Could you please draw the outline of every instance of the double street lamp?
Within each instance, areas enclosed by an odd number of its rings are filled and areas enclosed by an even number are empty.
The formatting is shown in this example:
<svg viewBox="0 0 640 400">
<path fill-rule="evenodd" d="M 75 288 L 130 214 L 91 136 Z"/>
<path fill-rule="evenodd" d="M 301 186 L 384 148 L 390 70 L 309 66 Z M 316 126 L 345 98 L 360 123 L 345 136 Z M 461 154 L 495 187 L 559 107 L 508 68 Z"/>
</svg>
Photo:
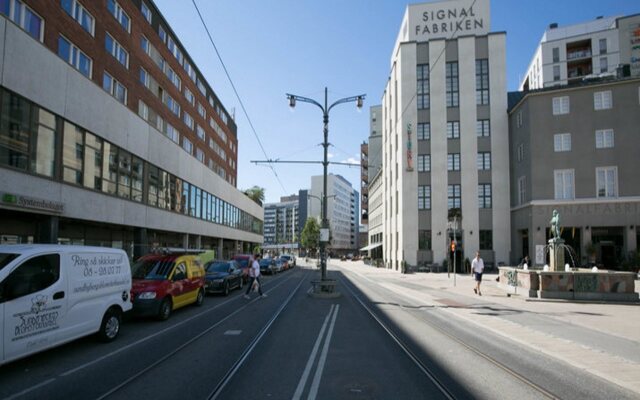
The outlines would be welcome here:
<svg viewBox="0 0 640 400">
<path fill-rule="evenodd" d="M 320 245 L 321 267 L 321 280 L 326 281 L 326 245 L 329 237 L 328 233 L 327 204 L 327 180 L 328 154 L 328 133 L 329 113 L 331 109 L 337 105 L 344 103 L 355 102 L 358 108 L 362 108 L 365 94 L 343 98 L 336 101 L 328 106 L 328 91 L 325 86 L 324 106 L 318 102 L 309 98 L 287 93 L 287 97 L 289 101 L 289 106 L 294 108 L 297 101 L 314 104 L 322 110 L 323 114 L 323 122 L 324 126 L 323 130 L 324 136 L 324 140 L 323 144 L 324 150 L 323 173 L 323 199 L 321 202 L 321 238 Z"/>
</svg>

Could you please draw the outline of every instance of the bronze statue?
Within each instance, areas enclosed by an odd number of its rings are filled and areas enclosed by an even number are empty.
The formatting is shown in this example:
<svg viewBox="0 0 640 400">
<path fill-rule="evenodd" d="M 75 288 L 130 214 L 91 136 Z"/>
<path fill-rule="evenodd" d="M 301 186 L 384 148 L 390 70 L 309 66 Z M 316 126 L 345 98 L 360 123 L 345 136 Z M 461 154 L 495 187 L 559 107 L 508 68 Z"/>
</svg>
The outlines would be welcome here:
<svg viewBox="0 0 640 400">
<path fill-rule="evenodd" d="M 550 222 L 551 226 L 551 234 L 553 239 L 559 239 L 561 238 L 560 233 L 560 215 L 558 211 L 554 209 L 552 214 L 553 214 L 552 218 Z"/>
</svg>

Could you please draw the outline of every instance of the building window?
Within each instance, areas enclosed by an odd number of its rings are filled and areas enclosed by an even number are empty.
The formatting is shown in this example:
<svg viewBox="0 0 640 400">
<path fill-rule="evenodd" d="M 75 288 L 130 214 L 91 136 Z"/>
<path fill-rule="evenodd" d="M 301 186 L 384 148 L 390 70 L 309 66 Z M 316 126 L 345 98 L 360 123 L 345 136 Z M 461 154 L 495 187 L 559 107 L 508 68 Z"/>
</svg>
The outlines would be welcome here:
<svg viewBox="0 0 640 400">
<path fill-rule="evenodd" d="M 553 63 L 556 63 L 560 61 L 559 53 L 559 49 L 558 47 L 554 47 L 552 50 L 552 55 Z"/>
<path fill-rule="evenodd" d="M 561 134 L 554 134 L 554 152 L 566 152 L 571 151 L 571 133 L 563 133 Z"/>
<path fill-rule="evenodd" d="M 446 69 L 446 103 L 447 107 L 459 107 L 459 92 L 458 69 L 458 62 L 448 62 L 445 67 Z"/>
<path fill-rule="evenodd" d="M 477 137 L 489 137 L 490 135 L 490 120 L 486 119 L 488 120 L 477 120 L 476 131 L 477 129 Z"/>
<path fill-rule="evenodd" d="M 181 109 L 179 103 L 169 95 L 165 92 L 162 92 L 162 100 L 165 105 L 177 116 L 178 116 L 179 118 Z"/>
<path fill-rule="evenodd" d="M 492 208 L 492 201 L 491 184 L 478 184 L 478 208 Z"/>
<path fill-rule="evenodd" d="M 185 97 L 189 102 L 192 106 L 195 105 L 195 98 L 192 92 L 186 87 L 185 88 L 184 93 Z"/>
<path fill-rule="evenodd" d="M 95 28 L 95 20 L 93 16 L 76 0 L 61 0 L 61 5 L 63 9 L 83 27 L 90 35 L 94 36 Z"/>
<path fill-rule="evenodd" d="M 608 61 L 606 57 L 602 57 L 601 59 L 600 57 L 600 72 L 603 73 L 607 72 L 608 70 Z"/>
<path fill-rule="evenodd" d="M 43 42 L 44 36 L 44 20 L 20 0 L 0 0 L 0 11 L 18 25 L 36 40 Z"/>
<path fill-rule="evenodd" d="M 554 170 L 554 198 L 558 200 L 561 199 L 574 199 L 574 170 L 569 169 L 567 170 Z"/>
<path fill-rule="evenodd" d="M 197 79 L 196 73 L 194 69 L 191 65 L 187 60 L 184 60 L 183 67 L 187 73 L 187 74 L 192 80 L 195 83 Z M 213 108 L 213 103 L 212 106 Z"/>
<path fill-rule="evenodd" d="M 447 170 L 450 171 L 459 171 L 460 169 L 460 153 L 452 153 L 447 155 Z"/>
<path fill-rule="evenodd" d="M 109 53 L 115 58 L 126 68 L 128 68 L 129 55 L 127 51 L 108 33 L 106 33 L 105 38 L 105 47 L 108 53 Z"/>
<path fill-rule="evenodd" d="M 170 52 L 172 53 L 179 63 L 181 65 L 183 64 L 184 58 L 182 52 L 178 47 L 174 40 L 171 36 L 167 36 L 167 46 Z"/>
<path fill-rule="evenodd" d="M 149 109 L 147 105 L 141 100 L 139 100 L 138 111 L 138 115 L 146 121 L 150 120 L 149 119 Z"/>
<path fill-rule="evenodd" d="M 166 44 L 167 40 L 167 34 L 164 28 L 160 25 L 158 27 L 158 33 L 160 38 L 162 42 Z"/>
<path fill-rule="evenodd" d="M 421 64 L 417 66 L 417 105 L 418 109 L 428 109 L 430 106 L 430 92 L 429 69 L 429 64 Z"/>
<path fill-rule="evenodd" d="M 489 104 L 489 70 L 488 59 L 477 59 L 476 62 L 476 105 L 485 105 Z"/>
<path fill-rule="evenodd" d="M 457 184 L 452 185 L 448 185 L 448 209 L 457 208 L 461 208 L 461 185 Z"/>
<path fill-rule="evenodd" d="M 492 241 L 492 230 L 480 230 L 479 233 L 479 246 L 480 250 L 493 250 Z"/>
<path fill-rule="evenodd" d="M 419 250 L 430 250 L 432 249 L 432 245 L 431 230 L 419 230 Z"/>
<path fill-rule="evenodd" d="M 612 109 L 612 91 L 603 91 L 601 92 L 594 92 L 594 109 L 597 110 Z"/>
<path fill-rule="evenodd" d="M 126 105 L 127 99 L 127 90 L 125 86 L 113 78 L 110 74 L 105 71 L 103 79 L 103 89 L 109 93 L 114 97 L 120 102 Z"/>
<path fill-rule="evenodd" d="M 605 38 L 601 39 L 599 39 L 599 48 L 600 54 L 606 54 L 607 52 L 607 39 Z"/>
<path fill-rule="evenodd" d="M 200 114 L 202 118 L 206 120 L 206 111 L 204 106 L 200 103 L 198 103 L 197 109 L 199 114 Z"/>
<path fill-rule="evenodd" d="M 418 210 L 431 210 L 431 187 L 428 185 L 418 185 Z"/>
<path fill-rule="evenodd" d="M 62 36 L 59 36 L 58 45 L 58 54 L 62 59 L 66 61 L 89 79 L 92 77 L 92 60 L 76 46 Z"/>
<path fill-rule="evenodd" d="M 170 67 L 169 67 L 168 63 L 164 62 L 164 66 L 163 69 L 165 74 L 178 90 L 181 90 L 181 80 L 177 73 Z"/>
<path fill-rule="evenodd" d="M 554 97 L 552 100 L 552 105 L 553 115 L 557 115 L 568 114 L 570 111 L 570 103 L 569 96 L 564 96 L 560 97 Z"/>
<path fill-rule="evenodd" d="M 478 170 L 490 170 L 491 168 L 491 153 L 489 152 L 479 152 L 477 156 L 477 164 Z"/>
<path fill-rule="evenodd" d="M 150 78 L 148 72 L 142 68 L 140 68 L 139 78 L 141 83 L 147 88 L 149 89 L 150 87 Z"/>
<path fill-rule="evenodd" d="M 193 119 L 188 113 L 184 112 L 183 115 L 183 120 L 186 125 L 192 130 L 194 129 L 194 121 Z"/>
<path fill-rule="evenodd" d="M 141 2 L 141 12 L 143 15 L 145 19 L 150 25 L 152 22 L 152 15 L 151 11 L 147 5 L 146 6 L 145 2 Z"/>
<path fill-rule="evenodd" d="M 518 205 L 520 205 L 525 204 L 526 200 L 526 176 L 522 176 L 520 177 L 519 177 L 517 182 L 518 190 Z"/>
<path fill-rule="evenodd" d="M 516 124 L 517 128 L 521 128 L 523 125 L 523 118 L 522 111 L 518 111 L 518 112 L 516 115 Z"/>
<path fill-rule="evenodd" d="M 614 131 L 611 129 L 606 129 L 604 130 L 596 130 L 595 135 L 596 133 L 596 149 L 609 148 L 614 148 Z"/>
<path fill-rule="evenodd" d="M 450 121 L 448 122 L 447 123 L 447 139 L 458 139 L 460 136 L 460 125 L 459 121 Z"/>
<path fill-rule="evenodd" d="M 204 163 L 204 153 L 201 149 L 197 148 L 196 149 L 196 159 L 201 162 Z"/>
<path fill-rule="evenodd" d="M 193 152 L 193 146 L 192 142 L 188 139 L 183 137 L 183 139 L 182 146 L 185 151 L 191 155 Z"/>
<path fill-rule="evenodd" d="M 418 155 L 418 172 L 430 172 L 431 163 L 431 159 L 429 154 L 425 154 L 427 155 Z"/>
<path fill-rule="evenodd" d="M 107 7 L 109 11 L 116 19 L 124 29 L 128 32 L 130 32 L 130 18 L 118 3 L 114 0 L 107 0 Z"/>
<path fill-rule="evenodd" d="M 204 141 L 205 139 L 205 132 L 203 128 L 199 125 L 196 125 L 196 130 L 198 138 Z"/>
<path fill-rule="evenodd" d="M 597 197 L 617 197 L 617 167 L 601 167 L 596 169 L 596 181 Z"/>
<path fill-rule="evenodd" d="M 178 131 L 173 126 L 168 123 L 167 122 L 165 132 L 168 138 L 169 137 L 174 143 L 179 144 L 180 140 L 180 135 Z"/>
<path fill-rule="evenodd" d="M 206 97 L 206 88 L 204 83 L 201 78 L 197 78 L 196 83 L 196 85 L 201 94 Z"/>
<path fill-rule="evenodd" d="M 555 81 L 559 81 L 560 79 L 560 66 L 556 66 L 558 65 L 554 66 L 553 67 L 553 80 Z"/>
<path fill-rule="evenodd" d="M 516 151 L 516 158 L 518 162 L 522 162 L 524 159 L 524 143 L 523 145 L 522 143 L 518 145 Z"/>
<path fill-rule="evenodd" d="M 148 40 L 145 36 L 141 35 L 141 42 L 140 42 L 142 50 L 145 51 L 143 52 L 149 56 L 150 56 L 151 52 L 150 51 L 150 45 Z"/>
<path fill-rule="evenodd" d="M 417 136 L 418 140 L 430 140 L 430 123 L 418 123 L 418 127 Z"/>
</svg>

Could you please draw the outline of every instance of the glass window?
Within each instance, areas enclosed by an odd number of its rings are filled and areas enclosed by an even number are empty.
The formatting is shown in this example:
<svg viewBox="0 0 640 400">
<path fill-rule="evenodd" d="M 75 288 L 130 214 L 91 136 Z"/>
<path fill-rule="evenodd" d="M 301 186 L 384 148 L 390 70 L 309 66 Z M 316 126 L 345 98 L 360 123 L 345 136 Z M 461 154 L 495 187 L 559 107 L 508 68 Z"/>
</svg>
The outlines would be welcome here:
<svg viewBox="0 0 640 400">
<path fill-rule="evenodd" d="M 144 1 L 142 2 L 141 3 L 141 12 L 149 24 L 153 23 L 152 22 L 152 15 L 151 11 Z"/>
<path fill-rule="evenodd" d="M 477 59 L 476 62 L 476 105 L 485 105 L 489 104 L 489 70 L 488 59 Z"/>
<path fill-rule="evenodd" d="M 32 110 L 37 119 L 36 126 L 32 133 L 31 142 L 30 171 L 42 175 L 54 178 L 56 169 L 55 156 L 57 139 L 56 126 L 56 116 L 33 105 Z"/>
<path fill-rule="evenodd" d="M 198 103 L 198 108 L 197 106 L 198 112 L 201 116 L 203 118 L 206 120 L 206 111 L 204 107 L 201 103 Z"/>
<path fill-rule="evenodd" d="M 138 202 L 142 202 L 143 196 L 143 188 L 144 166 L 144 161 L 136 156 L 132 156 L 131 161 L 131 199 Z"/>
<path fill-rule="evenodd" d="M 599 39 L 599 48 L 600 54 L 606 54 L 607 52 L 607 39 L 605 38 L 601 39 Z"/>
<path fill-rule="evenodd" d="M 84 134 L 83 130 L 71 123 L 65 122 L 64 126 L 63 147 L 63 178 L 65 182 L 81 185 L 83 184 L 83 172 L 84 150 Z"/>
<path fill-rule="evenodd" d="M 448 185 L 448 209 L 457 208 L 461 208 L 461 185 L 457 184 L 452 185 Z"/>
<path fill-rule="evenodd" d="M 554 134 L 554 152 L 564 152 L 571 151 L 571 133 L 563 133 L 561 134 Z"/>
<path fill-rule="evenodd" d="M 60 272 L 60 256 L 56 254 L 49 254 L 47 255 L 37 256 L 25 261 L 7 276 L 2 285 L 3 292 L 1 297 L 6 301 L 14 299 L 38 292 L 51 286 L 59 280 Z"/>
<path fill-rule="evenodd" d="M 459 107 L 459 92 L 458 69 L 458 62 L 447 62 L 445 67 L 446 71 L 446 103 L 447 107 Z M 488 74 L 487 76 L 487 83 L 488 81 Z M 488 94 L 487 97 L 488 100 Z"/>
<path fill-rule="evenodd" d="M 31 36 L 38 41 L 43 42 L 44 36 L 44 20 L 20 0 L 2 0 L 0 3 L 0 11 L 24 30 Z"/>
<path fill-rule="evenodd" d="M 450 171 L 459 171 L 460 169 L 460 154 L 458 153 L 451 153 L 447 155 L 447 170 Z"/>
<path fill-rule="evenodd" d="M 118 165 L 117 192 L 118 196 L 128 199 L 131 198 L 131 184 L 132 162 L 132 155 L 128 152 L 122 149 L 119 149 L 118 156 Z"/>
<path fill-rule="evenodd" d="M 478 184 L 478 208 L 492 208 L 492 203 L 491 184 Z"/>
<path fill-rule="evenodd" d="M 182 148 L 190 154 L 194 153 L 193 152 L 193 146 L 192 142 L 188 139 L 187 138 L 183 138 Z"/>
<path fill-rule="evenodd" d="M 603 73 L 607 72 L 608 70 L 608 61 L 606 57 L 602 57 L 601 59 L 600 57 L 600 72 Z"/>
<path fill-rule="evenodd" d="M 553 67 L 553 80 L 555 81 L 559 81 L 560 79 L 560 66 L 556 66 L 558 65 L 554 66 Z"/>
<path fill-rule="evenodd" d="M 596 181 L 597 197 L 617 197 L 617 167 L 601 167 L 596 169 Z"/>
<path fill-rule="evenodd" d="M 564 96 L 560 97 L 554 97 L 552 100 L 552 107 L 553 115 L 557 115 L 568 114 L 570 111 L 570 101 L 568 96 Z"/>
<path fill-rule="evenodd" d="M 147 171 L 148 171 L 147 204 L 154 206 L 158 206 L 158 202 L 160 195 L 160 169 L 152 165 L 149 165 Z"/>
<path fill-rule="evenodd" d="M 570 169 L 568 170 L 554 170 L 554 199 L 574 199 L 574 170 Z"/>
<path fill-rule="evenodd" d="M 612 109 L 612 91 L 603 91 L 601 92 L 594 92 L 594 109 L 597 110 Z"/>
<path fill-rule="evenodd" d="M 180 138 L 180 134 L 179 133 L 173 126 L 168 123 L 166 123 L 166 134 L 173 142 L 178 143 L 179 143 Z"/>
<path fill-rule="evenodd" d="M 431 163 L 431 159 L 429 154 L 425 155 L 418 155 L 418 172 L 430 172 Z"/>
<path fill-rule="evenodd" d="M 491 168 L 491 153 L 489 152 L 479 152 L 477 156 L 477 164 L 478 170 L 490 170 Z"/>
<path fill-rule="evenodd" d="M 522 176 L 518 178 L 518 205 L 523 205 L 526 201 L 526 176 Z"/>
<path fill-rule="evenodd" d="M 432 245 L 431 230 L 419 230 L 419 250 L 430 250 L 432 249 Z"/>
<path fill-rule="evenodd" d="M 596 149 L 607 148 L 614 148 L 614 131 L 611 129 L 606 129 L 604 130 L 596 130 Z"/>
<path fill-rule="evenodd" d="M 559 49 L 558 47 L 554 47 L 552 50 L 552 54 L 553 62 L 555 63 L 559 62 Z"/>
<path fill-rule="evenodd" d="M 417 105 L 418 109 L 428 109 L 430 106 L 430 97 L 429 74 L 429 64 L 422 64 L 417 66 Z"/>
<path fill-rule="evenodd" d="M 83 29 L 93 36 L 95 27 L 95 20 L 93 16 L 76 0 L 61 0 L 61 5 L 63 9 L 83 27 Z"/>
<path fill-rule="evenodd" d="M 114 0 L 107 0 L 107 7 L 110 12 L 127 32 L 130 32 L 130 18 L 118 3 Z"/>
<path fill-rule="evenodd" d="M 103 140 L 88 132 L 85 132 L 85 140 L 83 170 L 83 182 L 84 186 L 93 189 L 98 190 L 102 190 L 102 171 L 101 167 L 103 162 Z"/>
<path fill-rule="evenodd" d="M 430 123 L 418 123 L 418 125 L 417 136 L 418 140 L 430 140 Z"/>
<path fill-rule="evenodd" d="M 106 33 L 105 38 L 105 48 L 109 54 L 110 54 L 120 62 L 126 68 L 128 68 L 129 55 L 127 51 L 108 33 Z"/>
<path fill-rule="evenodd" d="M 141 37 L 140 43 L 141 47 L 145 54 L 150 55 L 150 44 L 147 38 L 143 35 Z"/>
<path fill-rule="evenodd" d="M 480 230 L 479 233 L 479 244 L 480 250 L 491 250 L 493 249 L 492 242 L 492 230 Z"/>
<path fill-rule="evenodd" d="M 447 123 L 447 139 L 458 139 L 460 136 L 460 125 L 459 121 L 450 121 L 448 122 Z"/>
<path fill-rule="evenodd" d="M 127 99 L 127 91 L 126 87 L 116 80 L 109 74 L 105 70 L 103 78 L 103 89 L 113 96 L 120 102 L 126 105 Z"/>
<path fill-rule="evenodd" d="M 205 139 L 205 132 L 203 128 L 199 125 L 196 125 L 196 130 L 198 138 L 204 141 Z"/>
<path fill-rule="evenodd" d="M 194 128 L 194 121 L 193 119 L 188 113 L 184 112 L 183 115 L 183 120 L 186 125 L 191 129 L 193 130 Z"/>
<path fill-rule="evenodd" d="M 114 146 L 107 142 L 104 142 L 103 152 L 102 181 L 103 179 L 102 191 L 111 194 L 115 195 L 117 192 L 118 160 L 118 150 L 117 146 Z"/>
<path fill-rule="evenodd" d="M 59 36 L 58 45 L 58 55 L 84 75 L 91 79 L 92 71 L 92 60 L 83 52 L 68 40 L 62 36 Z"/>
<path fill-rule="evenodd" d="M 490 120 L 477 120 L 476 131 L 477 129 L 477 137 L 489 137 L 490 135 Z"/>
<path fill-rule="evenodd" d="M 195 98 L 192 92 L 186 87 L 185 86 L 184 93 L 185 97 L 189 102 L 191 105 L 195 105 Z"/>
<path fill-rule="evenodd" d="M 2 97 L 2 110 L 0 126 L 0 164 L 24 170 L 26 171 L 28 167 L 29 151 L 29 140 L 31 131 L 30 124 L 30 116 L 31 106 L 29 102 L 22 98 L 10 92 L 4 91 Z"/>
<path fill-rule="evenodd" d="M 158 29 L 159 36 L 163 43 L 166 43 L 167 41 L 167 36 L 166 32 L 162 26 L 160 25 L 159 24 Z"/>
</svg>

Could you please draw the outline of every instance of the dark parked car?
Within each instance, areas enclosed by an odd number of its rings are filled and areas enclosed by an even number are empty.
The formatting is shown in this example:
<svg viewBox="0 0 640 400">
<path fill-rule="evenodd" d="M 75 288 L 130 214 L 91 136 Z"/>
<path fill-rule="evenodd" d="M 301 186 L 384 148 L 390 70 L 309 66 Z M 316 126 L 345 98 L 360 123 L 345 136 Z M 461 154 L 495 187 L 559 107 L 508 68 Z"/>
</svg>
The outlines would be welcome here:
<svg viewBox="0 0 640 400">
<path fill-rule="evenodd" d="M 205 289 L 207 293 L 221 293 L 225 295 L 228 295 L 231 289 L 237 288 L 241 289 L 243 285 L 242 269 L 239 268 L 237 263 L 233 260 L 227 261 L 216 260 L 208 262 L 205 266 Z"/>
<path fill-rule="evenodd" d="M 292 268 L 296 266 L 296 258 L 294 255 L 288 254 L 284 254 L 280 257 L 287 260 L 289 268 Z"/>
<path fill-rule="evenodd" d="M 242 271 L 243 273 L 243 282 L 247 284 L 249 277 L 248 278 L 248 273 L 249 267 L 250 267 L 249 262 L 253 260 L 253 256 L 252 256 L 248 254 L 238 254 L 233 257 L 234 262 L 235 260 Z"/>
<path fill-rule="evenodd" d="M 275 260 L 274 260 L 270 258 L 266 258 L 259 261 L 260 269 L 261 274 L 274 274 L 277 272 L 276 269 Z"/>
</svg>

